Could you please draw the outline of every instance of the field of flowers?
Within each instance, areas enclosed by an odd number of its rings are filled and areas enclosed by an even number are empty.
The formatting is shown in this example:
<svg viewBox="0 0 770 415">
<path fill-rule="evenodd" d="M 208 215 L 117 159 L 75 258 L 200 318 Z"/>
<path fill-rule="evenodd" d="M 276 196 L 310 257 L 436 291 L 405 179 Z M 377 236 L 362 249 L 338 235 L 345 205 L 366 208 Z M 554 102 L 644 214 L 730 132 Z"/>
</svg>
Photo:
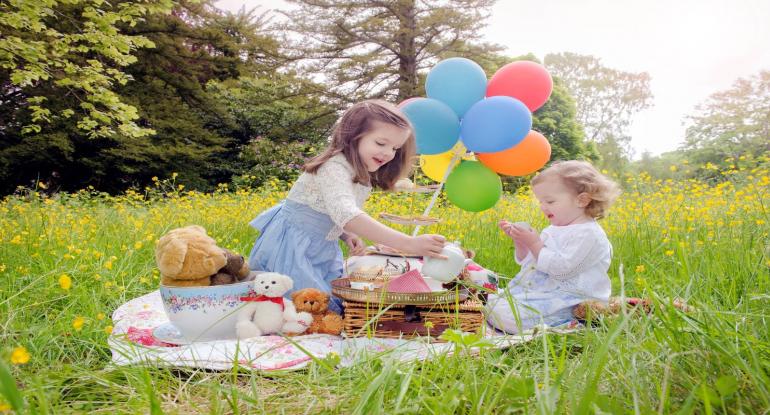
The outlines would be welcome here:
<svg viewBox="0 0 770 415">
<path fill-rule="evenodd" d="M 159 279 L 153 257 L 154 242 L 169 229 L 190 224 L 202 224 L 221 246 L 247 255 L 257 232 L 247 226 L 250 219 L 285 196 L 285 184 L 273 182 L 259 191 L 227 189 L 208 194 L 185 191 L 169 177 L 142 193 L 130 192 L 116 198 L 87 189 L 75 194 L 43 195 L 38 188 L 0 201 L 0 414 L 22 404 L 29 412 L 46 413 L 417 413 L 596 413 L 768 413 L 770 405 L 770 174 L 767 167 L 744 169 L 736 159 L 734 168 L 719 173 L 723 179 L 714 185 L 692 180 L 655 181 L 645 174 L 618 178 L 625 192 L 602 224 L 615 247 L 611 272 L 614 294 L 649 297 L 661 303 L 680 296 L 698 309 L 690 316 L 668 309 L 651 316 L 620 317 L 604 320 L 597 328 L 569 335 L 545 335 L 536 341 L 504 351 L 487 351 L 476 357 L 460 354 L 415 364 L 397 364 L 383 358 L 336 371 L 317 364 L 304 371 L 264 375 L 241 372 L 224 373 L 112 366 L 106 339 L 112 328 L 110 314 L 122 303 L 156 289 Z M 516 195 L 506 195 L 493 209 L 479 214 L 463 212 L 442 201 L 432 213 L 444 222 L 425 229 L 476 250 L 478 262 L 507 276 L 516 274 L 511 245 L 495 225 L 500 218 L 528 221 L 540 229 L 546 224 L 527 188 Z M 427 205 L 428 195 L 375 194 L 366 205 L 368 213 L 418 214 Z M 685 172 L 690 165 L 672 166 L 672 171 Z"/>
</svg>

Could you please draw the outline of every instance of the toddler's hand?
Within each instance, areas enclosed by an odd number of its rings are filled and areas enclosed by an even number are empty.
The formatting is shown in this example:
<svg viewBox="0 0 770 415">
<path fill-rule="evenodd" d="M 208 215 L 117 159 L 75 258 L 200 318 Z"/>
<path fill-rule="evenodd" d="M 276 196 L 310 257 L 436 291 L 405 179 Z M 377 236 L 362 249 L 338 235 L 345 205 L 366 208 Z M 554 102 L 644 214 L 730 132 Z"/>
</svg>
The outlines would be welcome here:
<svg viewBox="0 0 770 415">
<path fill-rule="evenodd" d="M 423 235 L 419 235 L 411 238 L 407 251 L 412 254 L 425 256 L 442 259 L 446 259 L 446 257 L 440 254 L 444 247 L 446 239 L 440 235 L 427 234 Z"/>
<path fill-rule="evenodd" d="M 513 239 L 513 236 L 511 232 L 513 228 L 513 224 L 506 220 L 500 220 L 498 223 L 499 228 L 509 237 Z"/>
<path fill-rule="evenodd" d="M 509 236 L 513 239 L 515 243 L 522 244 L 529 247 L 540 240 L 539 233 L 525 223 L 517 223 L 515 224 L 510 224 L 510 232 Z"/>
</svg>

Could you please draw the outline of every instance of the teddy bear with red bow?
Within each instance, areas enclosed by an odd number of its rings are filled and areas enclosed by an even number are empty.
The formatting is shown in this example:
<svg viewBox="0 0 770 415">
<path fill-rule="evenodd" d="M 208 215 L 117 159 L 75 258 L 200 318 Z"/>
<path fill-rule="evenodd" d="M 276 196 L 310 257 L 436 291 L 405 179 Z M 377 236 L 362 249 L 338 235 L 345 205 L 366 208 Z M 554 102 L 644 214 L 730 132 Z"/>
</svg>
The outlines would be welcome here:
<svg viewBox="0 0 770 415">
<path fill-rule="evenodd" d="M 241 301 L 245 301 L 245 305 L 239 312 L 236 325 L 236 334 L 239 339 L 244 339 L 276 333 L 289 334 L 299 334 L 304 333 L 313 321 L 312 314 L 305 312 L 297 312 L 294 303 L 289 299 L 282 297 L 293 288 L 293 280 L 286 275 L 270 272 L 266 272 L 257 275 L 253 282 L 256 295 L 248 297 L 241 297 Z"/>
</svg>

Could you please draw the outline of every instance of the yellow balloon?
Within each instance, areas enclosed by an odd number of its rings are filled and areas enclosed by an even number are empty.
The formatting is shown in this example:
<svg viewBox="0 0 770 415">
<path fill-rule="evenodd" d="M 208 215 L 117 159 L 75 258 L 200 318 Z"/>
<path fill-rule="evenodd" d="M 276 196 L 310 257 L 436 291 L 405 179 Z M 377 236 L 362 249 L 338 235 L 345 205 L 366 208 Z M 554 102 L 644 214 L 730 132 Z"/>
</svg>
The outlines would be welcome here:
<svg viewBox="0 0 770 415">
<path fill-rule="evenodd" d="M 465 152 L 464 146 L 459 142 L 453 149 L 443 153 L 432 155 L 420 155 L 420 167 L 424 174 L 431 179 L 437 182 L 441 182 L 456 152 Z M 476 158 L 471 154 L 467 154 L 461 157 L 462 160 L 475 160 Z M 457 160 L 452 167 L 453 168 L 458 164 L 460 160 Z"/>
</svg>

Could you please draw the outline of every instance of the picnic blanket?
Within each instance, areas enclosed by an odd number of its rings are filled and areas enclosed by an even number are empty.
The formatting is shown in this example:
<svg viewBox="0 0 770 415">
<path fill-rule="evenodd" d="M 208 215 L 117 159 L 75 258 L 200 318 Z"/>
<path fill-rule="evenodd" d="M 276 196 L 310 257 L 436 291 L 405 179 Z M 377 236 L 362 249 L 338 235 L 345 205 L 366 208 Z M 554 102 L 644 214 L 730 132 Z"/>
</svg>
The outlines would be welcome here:
<svg viewBox="0 0 770 415">
<path fill-rule="evenodd" d="M 338 336 L 315 334 L 285 338 L 281 336 L 265 336 L 244 340 L 226 340 L 202 342 L 180 345 L 162 342 L 153 335 L 153 330 L 169 322 L 163 307 L 159 291 L 154 291 L 123 304 L 113 314 L 114 329 L 108 340 L 112 353 L 112 361 L 118 365 L 144 364 L 158 366 L 184 367 L 226 370 L 239 366 L 261 371 L 288 370 L 299 369 L 307 365 L 314 359 L 324 359 L 335 353 L 339 358 L 339 366 L 351 366 L 361 359 L 376 355 L 403 361 L 422 360 L 454 351 L 454 345 L 450 343 L 429 343 L 422 339 L 345 338 Z M 490 342 L 494 348 L 504 348 L 528 342 L 545 331 L 568 332 L 581 328 L 576 324 L 516 335 L 505 335 L 488 327 L 483 337 Z"/>
</svg>

